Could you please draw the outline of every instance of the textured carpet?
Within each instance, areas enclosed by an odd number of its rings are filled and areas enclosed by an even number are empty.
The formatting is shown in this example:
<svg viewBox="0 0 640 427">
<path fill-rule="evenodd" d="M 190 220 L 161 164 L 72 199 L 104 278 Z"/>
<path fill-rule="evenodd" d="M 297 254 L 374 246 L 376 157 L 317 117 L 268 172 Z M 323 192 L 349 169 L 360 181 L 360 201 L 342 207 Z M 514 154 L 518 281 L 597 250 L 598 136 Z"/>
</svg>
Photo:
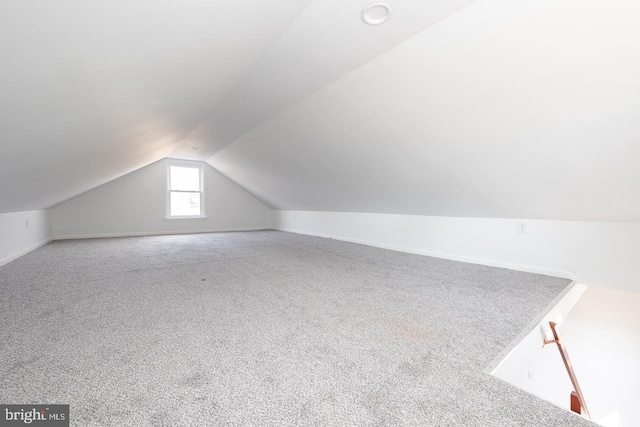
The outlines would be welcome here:
<svg viewBox="0 0 640 427">
<path fill-rule="evenodd" d="M 71 404 L 71 426 L 203 426 L 226 425 L 285 426 L 418 425 L 441 426 L 578 426 L 590 423 L 487 375 L 481 371 L 569 282 L 563 279 L 401 253 L 337 241 L 272 231 L 65 241 L 53 242 L 0 268 L 0 403 L 26 403 Z"/>
</svg>

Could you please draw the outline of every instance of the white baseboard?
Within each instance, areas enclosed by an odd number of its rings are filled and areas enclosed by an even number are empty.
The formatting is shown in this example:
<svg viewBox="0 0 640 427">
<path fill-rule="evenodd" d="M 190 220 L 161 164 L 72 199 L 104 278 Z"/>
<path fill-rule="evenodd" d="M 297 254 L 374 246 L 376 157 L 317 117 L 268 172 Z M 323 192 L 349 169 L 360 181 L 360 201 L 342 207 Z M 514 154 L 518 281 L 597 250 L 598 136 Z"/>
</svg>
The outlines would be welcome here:
<svg viewBox="0 0 640 427">
<path fill-rule="evenodd" d="M 55 236 L 53 240 L 91 239 L 94 238 L 106 238 L 129 237 L 154 236 L 163 235 L 197 234 L 209 233 L 232 232 L 257 231 L 269 230 L 272 228 L 266 227 L 244 227 L 242 228 L 225 228 L 219 229 L 197 230 L 168 231 L 148 232 L 113 233 L 95 234 L 71 235 L 59 236 Z"/>
<path fill-rule="evenodd" d="M 40 247 L 45 245 L 54 240 L 53 238 L 49 238 L 29 247 L 17 253 L 13 254 L 8 257 L 4 258 L 0 260 L 0 266 L 5 265 L 25 255 L 30 252 L 39 248 Z"/>
<path fill-rule="evenodd" d="M 414 248 L 395 246 L 373 241 L 355 239 L 339 236 L 308 232 L 290 228 L 274 227 L 275 230 L 332 239 L 386 249 L 402 252 L 464 262 L 481 265 L 509 269 L 513 270 L 562 278 L 573 280 L 577 280 L 577 276 L 575 272 L 555 270 L 538 267 L 507 263 L 498 261 L 456 255 L 444 253 L 426 251 Z"/>
</svg>

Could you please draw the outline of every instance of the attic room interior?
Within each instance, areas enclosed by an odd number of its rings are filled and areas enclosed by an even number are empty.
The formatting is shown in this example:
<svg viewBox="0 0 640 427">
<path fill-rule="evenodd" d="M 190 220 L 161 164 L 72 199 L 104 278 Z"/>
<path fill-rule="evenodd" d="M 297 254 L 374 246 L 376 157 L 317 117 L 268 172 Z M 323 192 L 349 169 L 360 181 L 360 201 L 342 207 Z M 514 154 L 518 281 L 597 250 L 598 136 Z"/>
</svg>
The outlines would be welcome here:
<svg viewBox="0 0 640 427">
<path fill-rule="evenodd" d="M 0 343 L 0 424 L 95 426 L 362 426 L 637 426 L 640 379 L 640 2 L 633 0 L 272 0 L 114 0 L 0 1 Z"/>
</svg>

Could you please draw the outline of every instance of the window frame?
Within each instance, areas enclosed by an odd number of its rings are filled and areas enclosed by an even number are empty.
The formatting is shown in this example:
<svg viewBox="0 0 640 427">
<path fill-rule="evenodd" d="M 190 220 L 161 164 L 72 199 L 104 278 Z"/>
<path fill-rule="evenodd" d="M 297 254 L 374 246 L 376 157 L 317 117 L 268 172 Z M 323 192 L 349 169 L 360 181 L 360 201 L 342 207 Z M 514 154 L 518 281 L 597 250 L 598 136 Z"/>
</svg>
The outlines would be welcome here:
<svg viewBox="0 0 640 427">
<path fill-rule="evenodd" d="M 206 218 L 206 202 L 204 182 L 204 176 L 205 170 L 203 162 L 185 160 L 169 159 L 166 162 L 166 170 L 165 213 L 165 219 L 171 220 L 182 219 L 202 219 Z M 200 182 L 200 190 L 198 191 L 171 190 L 171 166 L 184 167 L 188 167 L 198 169 Z M 171 215 L 171 192 L 186 192 L 191 193 L 200 192 L 200 215 Z"/>
</svg>

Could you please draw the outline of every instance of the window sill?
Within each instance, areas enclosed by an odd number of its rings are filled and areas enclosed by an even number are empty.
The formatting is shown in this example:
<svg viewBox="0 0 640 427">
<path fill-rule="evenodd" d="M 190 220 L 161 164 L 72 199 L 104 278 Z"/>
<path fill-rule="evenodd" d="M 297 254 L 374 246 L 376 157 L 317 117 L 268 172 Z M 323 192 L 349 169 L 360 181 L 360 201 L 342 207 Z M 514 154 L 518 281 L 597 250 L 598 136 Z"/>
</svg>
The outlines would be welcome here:
<svg viewBox="0 0 640 427">
<path fill-rule="evenodd" d="M 165 220 L 174 220 L 193 219 L 207 219 L 207 217 L 205 216 L 165 216 Z"/>
</svg>

